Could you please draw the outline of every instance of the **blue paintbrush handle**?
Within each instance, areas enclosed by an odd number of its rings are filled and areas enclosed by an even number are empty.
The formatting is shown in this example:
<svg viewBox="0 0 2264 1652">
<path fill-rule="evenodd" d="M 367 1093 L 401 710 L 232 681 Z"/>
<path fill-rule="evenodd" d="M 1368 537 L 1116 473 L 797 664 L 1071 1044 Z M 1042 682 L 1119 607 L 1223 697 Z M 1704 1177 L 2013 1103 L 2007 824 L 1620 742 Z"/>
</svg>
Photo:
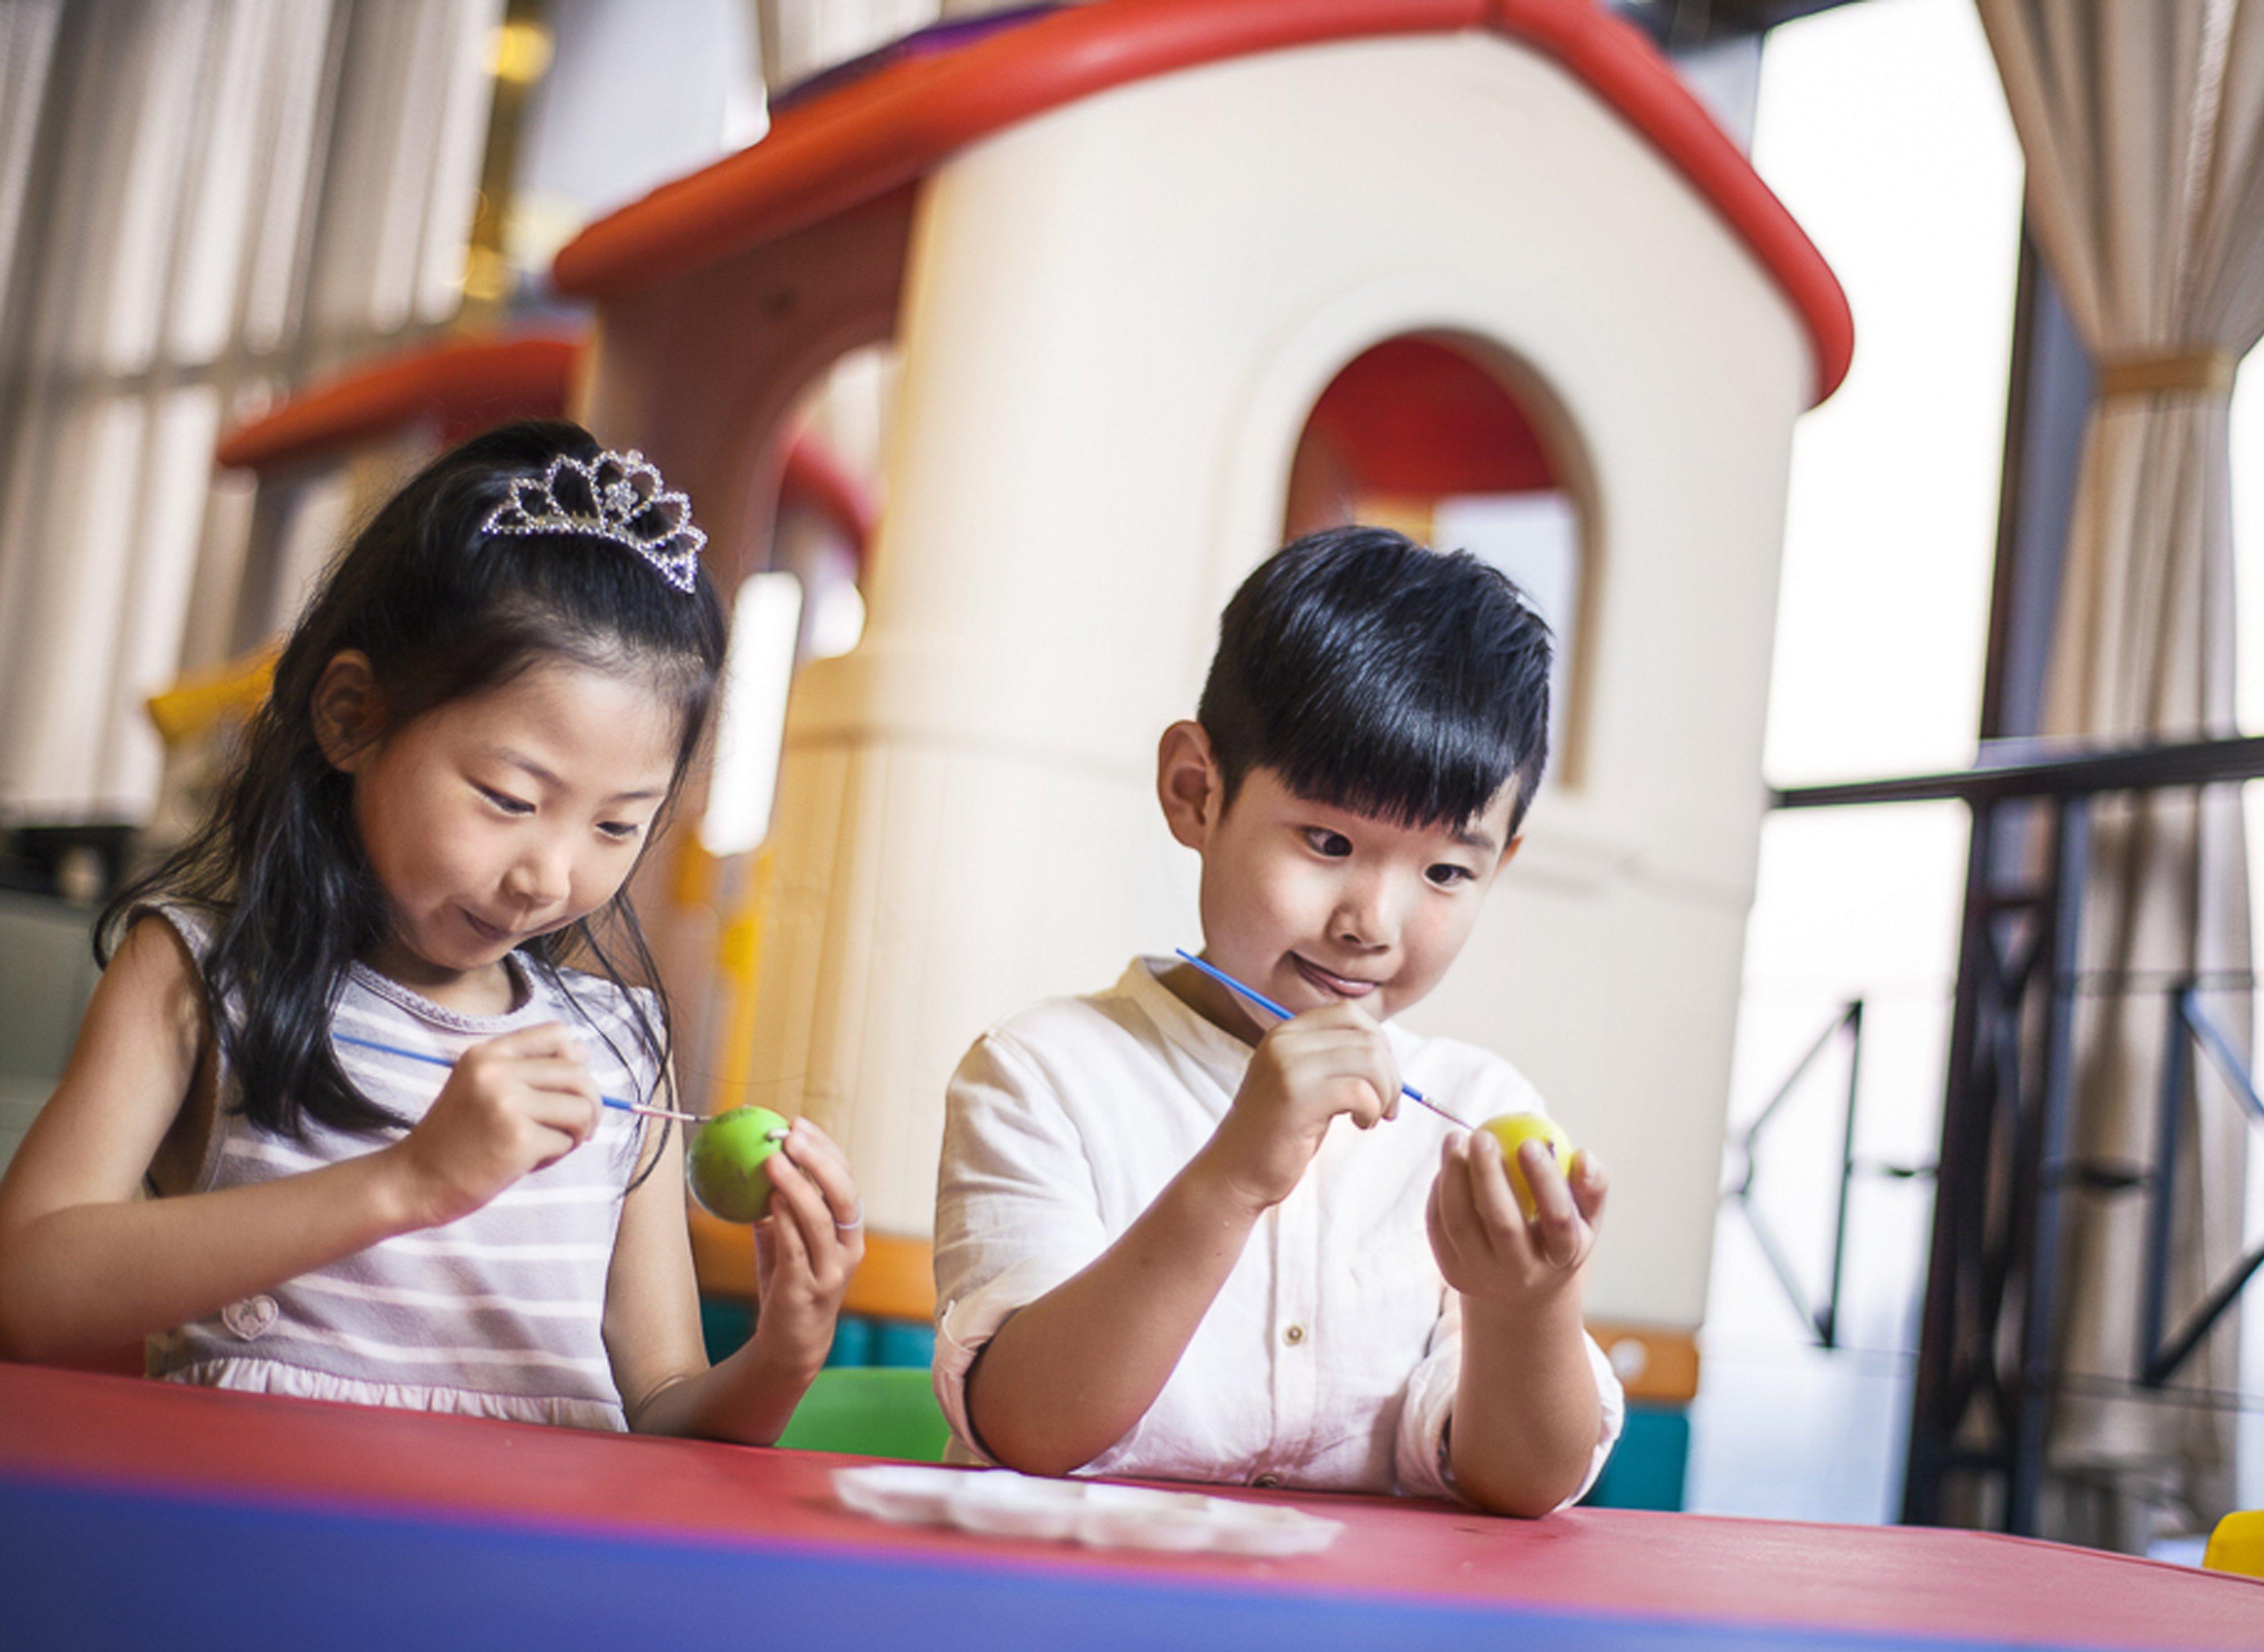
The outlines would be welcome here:
<svg viewBox="0 0 2264 1652">
<path fill-rule="evenodd" d="M 1243 983 L 1200 957 L 1182 949 L 1174 949 L 1178 957 L 1213 979 L 1282 1020 L 1293 1019 L 1293 1013 L 1272 999 Z M 1449 1122 L 1465 1129 L 1469 1126 L 1430 1101 L 1422 1092 L 1403 1082 L 1401 1093 Z"/>
<path fill-rule="evenodd" d="M 332 1035 L 337 1041 L 410 1059 L 452 1069 L 455 1063 L 448 1058 L 427 1052 L 410 1050 L 373 1040 L 334 1031 Z M 673 1117 L 700 1123 L 699 1116 L 639 1103 L 610 1096 L 601 1096 L 600 1101 L 607 1107 L 635 1113 Z"/>
</svg>

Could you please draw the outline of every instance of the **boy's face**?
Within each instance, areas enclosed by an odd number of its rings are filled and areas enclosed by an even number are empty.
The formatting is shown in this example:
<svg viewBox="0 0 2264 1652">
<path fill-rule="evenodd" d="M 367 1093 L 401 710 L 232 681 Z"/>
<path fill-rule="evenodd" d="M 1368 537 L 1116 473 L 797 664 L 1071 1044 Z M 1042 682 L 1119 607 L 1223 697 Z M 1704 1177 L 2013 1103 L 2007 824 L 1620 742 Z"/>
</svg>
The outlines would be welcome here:
<svg viewBox="0 0 2264 1652">
<path fill-rule="evenodd" d="M 1207 959 L 1295 1013 L 1338 1001 L 1357 1002 L 1380 1021 L 1419 1001 L 1440 980 L 1469 937 L 1488 889 L 1519 843 L 1508 834 L 1514 790 L 1506 784 L 1479 816 L 1457 826 L 1409 827 L 1301 797 L 1272 768 L 1253 768 L 1226 805 L 1223 779 L 1201 725 L 1186 721 L 1167 731 L 1159 755 L 1159 793 L 1175 838 L 1201 854 L 1201 911 Z M 1222 991 L 1199 1007 L 1215 1021 L 1252 1037 L 1272 1022 Z"/>
</svg>

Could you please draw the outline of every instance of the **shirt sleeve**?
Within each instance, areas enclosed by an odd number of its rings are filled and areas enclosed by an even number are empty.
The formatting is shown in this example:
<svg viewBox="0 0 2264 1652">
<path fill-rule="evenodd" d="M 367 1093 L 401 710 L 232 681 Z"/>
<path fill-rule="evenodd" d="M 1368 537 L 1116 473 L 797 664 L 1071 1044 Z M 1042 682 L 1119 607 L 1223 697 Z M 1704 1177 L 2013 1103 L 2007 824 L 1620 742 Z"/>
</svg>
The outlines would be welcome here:
<svg viewBox="0 0 2264 1652">
<path fill-rule="evenodd" d="M 1395 1477 L 1402 1495 L 1436 1496 L 1469 1503 L 1454 1480 L 1448 1455 L 1448 1432 L 1459 1382 L 1462 1343 L 1459 1293 L 1449 1288 L 1443 1292 L 1444 1303 L 1429 1350 L 1411 1375 L 1405 1391 L 1395 1445 Z M 1623 1388 L 1607 1357 L 1593 1337 L 1583 1332 L 1583 1340 L 1596 1384 L 1600 1412 L 1598 1440 L 1581 1484 L 1558 1507 L 1574 1504 L 1593 1488 L 1624 1427 L 1625 1402 Z"/>
<path fill-rule="evenodd" d="M 939 1174 L 934 1255 L 938 1319 L 932 1378 L 937 1398 L 960 1445 L 988 1460 L 967 1415 L 966 1375 L 982 1348 L 1012 1314 L 1074 1276 L 1101 1254 L 1108 1241 L 1082 1138 L 1034 1059 L 1005 1036 L 993 1031 L 970 1049 L 950 1081 Z"/>
</svg>

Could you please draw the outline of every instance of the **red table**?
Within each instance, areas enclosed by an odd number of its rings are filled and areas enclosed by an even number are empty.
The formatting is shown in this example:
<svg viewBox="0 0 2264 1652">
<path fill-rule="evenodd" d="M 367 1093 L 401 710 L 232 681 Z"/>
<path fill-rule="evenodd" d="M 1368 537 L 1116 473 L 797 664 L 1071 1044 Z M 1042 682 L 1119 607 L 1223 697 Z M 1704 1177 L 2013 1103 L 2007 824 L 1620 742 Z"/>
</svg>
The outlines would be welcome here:
<svg viewBox="0 0 2264 1652">
<path fill-rule="evenodd" d="M 1284 1561 L 1105 1552 L 884 1526 L 841 1510 L 830 1493 L 831 1455 L 639 1438 L 231 1394 L 119 1378 L 0 1365 L 0 1645 L 406 1646 L 494 1641 L 558 1648 L 714 1645 L 1020 1648 L 1060 1646 L 1298 1648 L 1431 1644 L 1674 1649 L 1992 1646 L 2264 1648 L 2264 1583 L 2034 1541 L 1928 1529 L 1840 1527 L 1629 1511 L 1579 1510 L 1528 1523 L 1387 1499 L 1277 1496 L 1347 1525 L 1325 1554 Z"/>
</svg>

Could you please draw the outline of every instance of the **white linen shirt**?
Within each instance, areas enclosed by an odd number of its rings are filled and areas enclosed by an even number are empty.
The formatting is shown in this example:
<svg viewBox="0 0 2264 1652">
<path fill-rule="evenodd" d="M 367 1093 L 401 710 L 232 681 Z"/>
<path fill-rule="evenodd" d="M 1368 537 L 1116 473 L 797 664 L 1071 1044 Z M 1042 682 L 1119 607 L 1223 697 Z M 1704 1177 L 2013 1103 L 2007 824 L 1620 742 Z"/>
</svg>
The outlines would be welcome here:
<svg viewBox="0 0 2264 1652">
<path fill-rule="evenodd" d="M 1078 1474 L 1274 1485 L 1305 1489 L 1456 1496 L 1443 1450 L 1460 1371 L 1459 1295 L 1445 1284 L 1428 1242 L 1424 1215 L 1447 1122 L 1405 1101 L 1397 1118 L 1364 1132 L 1339 1117 L 1291 1196 L 1266 1213 L 1161 1392 L 1137 1425 Z M 940 1172 L 934 1257 L 939 1305 L 934 1388 L 954 1432 L 950 1461 L 985 1461 L 967 1416 L 965 1378 L 978 1351 L 1011 1314 L 1083 1270 L 1128 1227 L 1210 1137 L 1236 1096 L 1252 1049 L 1197 1015 L 1156 979 L 1169 960 L 1136 958 L 1108 992 L 1044 1001 L 996 1025 L 969 1052 L 951 1081 Z M 1536 1090 L 1506 1061 L 1470 1045 L 1385 1026 L 1403 1079 L 1469 1121 L 1542 1108 Z M 1591 1337 L 1587 1344 L 1603 1413 L 1599 1441 L 1578 1498 L 1599 1474 L 1622 1424 L 1624 1397 L 1607 1361 Z"/>
</svg>

